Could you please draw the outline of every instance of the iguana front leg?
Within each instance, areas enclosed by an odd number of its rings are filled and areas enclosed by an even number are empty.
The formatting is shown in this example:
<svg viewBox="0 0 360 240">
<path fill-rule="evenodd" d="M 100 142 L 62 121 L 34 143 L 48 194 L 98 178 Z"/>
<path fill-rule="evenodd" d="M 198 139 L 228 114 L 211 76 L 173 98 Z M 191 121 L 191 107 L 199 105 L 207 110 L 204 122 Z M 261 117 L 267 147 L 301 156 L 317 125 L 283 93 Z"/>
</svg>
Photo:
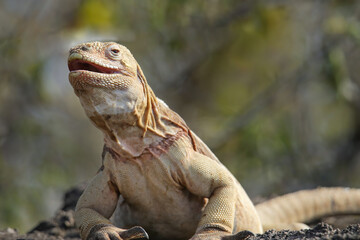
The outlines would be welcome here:
<svg viewBox="0 0 360 240">
<path fill-rule="evenodd" d="M 228 170 L 221 164 L 207 157 L 192 150 L 187 159 L 183 160 L 182 166 L 185 168 L 184 171 L 183 183 L 188 190 L 195 195 L 208 198 L 208 201 L 202 215 L 195 234 L 190 240 L 215 240 L 238 239 L 244 239 L 243 235 L 239 234 L 238 236 L 232 235 L 234 229 L 235 209 L 237 193 L 236 182 Z M 243 208 L 247 207 L 245 202 Z M 248 217 L 253 218 L 253 216 Z"/>
<path fill-rule="evenodd" d="M 140 227 L 134 227 L 128 230 L 115 227 L 111 223 L 109 219 L 115 210 L 119 195 L 119 192 L 116 187 L 111 181 L 108 174 L 103 169 L 94 177 L 78 201 L 75 212 L 75 219 L 80 231 L 82 239 L 97 240 L 109 239 L 112 240 L 143 240 L 148 239 L 148 236 L 144 229 Z"/>
</svg>

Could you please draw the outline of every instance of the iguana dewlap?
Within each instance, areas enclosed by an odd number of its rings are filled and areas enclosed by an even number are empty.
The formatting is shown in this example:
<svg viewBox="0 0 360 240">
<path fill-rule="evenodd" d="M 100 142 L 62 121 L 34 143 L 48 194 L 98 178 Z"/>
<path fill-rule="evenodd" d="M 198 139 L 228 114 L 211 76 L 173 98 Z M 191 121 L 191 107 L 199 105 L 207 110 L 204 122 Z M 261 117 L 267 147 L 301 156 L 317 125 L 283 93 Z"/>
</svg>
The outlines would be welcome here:
<svg viewBox="0 0 360 240">
<path fill-rule="evenodd" d="M 78 202 L 75 215 L 83 239 L 147 239 L 147 232 L 151 239 L 178 240 L 190 239 L 194 240 L 217 239 L 241 239 L 241 236 L 229 238 L 232 234 L 245 229 L 258 234 L 264 230 L 256 209 L 239 183 L 207 147 L 188 127 L 185 122 L 162 101 L 156 97 L 147 82 L 139 65 L 126 47 L 112 42 L 91 42 L 78 45 L 71 49 L 68 63 L 70 71 L 69 79 L 88 117 L 104 134 L 103 164 L 99 171 L 88 186 Z M 259 213 L 266 226 L 272 226 L 269 211 L 265 203 Z M 279 223 L 292 223 L 280 218 Z M 360 193 L 356 192 L 358 199 L 360 199 Z M 359 202 L 356 209 L 360 209 Z"/>
</svg>

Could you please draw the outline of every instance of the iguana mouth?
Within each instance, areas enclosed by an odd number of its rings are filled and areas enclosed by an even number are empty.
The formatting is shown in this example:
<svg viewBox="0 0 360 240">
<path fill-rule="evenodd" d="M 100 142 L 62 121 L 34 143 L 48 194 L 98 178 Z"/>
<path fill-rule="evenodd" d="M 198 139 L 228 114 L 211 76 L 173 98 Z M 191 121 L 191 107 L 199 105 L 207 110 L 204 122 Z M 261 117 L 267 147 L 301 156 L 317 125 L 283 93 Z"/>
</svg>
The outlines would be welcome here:
<svg viewBox="0 0 360 240">
<path fill-rule="evenodd" d="M 112 70 L 99 66 L 97 66 L 88 62 L 83 61 L 79 60 L 75 60 L 69 63 L 69 69 L 71 72 L 81 70 L 89 71 L 94 72 L 102 73 L 106 73 L 111 74 L 109 73 L 114 73 L 114 70 L 110 69 Z"/>
<path fill-rule="evenodd" d="M 125 89 L 129 86 L 130 82 L 130 78 L 127 77 L 134 77 L 129 72 L 123 69 L 111 64 L 110 62 L 97 60 L 92 57 L 87 57 L 79 53 L 71 53 L 68 59 L 68 67 L 70 71 L 69 76 L 69 80 L 74 89 L 78 90 L 82 90 L 88 86 L 93 87 L 112 89 Z"/>
<path fill-rule="evenodd" d="M 99 73 L 112 74 L 123 73 L 125 72 L 120 69 L 116 67 L 111 65 L 89 60 L 84 58 L 82 55 L 78 54 L 73 54 L 69 56 L 68 67 L 70 71 L 70 72 L 81 71 L 86 71 Z"/>
</svg>

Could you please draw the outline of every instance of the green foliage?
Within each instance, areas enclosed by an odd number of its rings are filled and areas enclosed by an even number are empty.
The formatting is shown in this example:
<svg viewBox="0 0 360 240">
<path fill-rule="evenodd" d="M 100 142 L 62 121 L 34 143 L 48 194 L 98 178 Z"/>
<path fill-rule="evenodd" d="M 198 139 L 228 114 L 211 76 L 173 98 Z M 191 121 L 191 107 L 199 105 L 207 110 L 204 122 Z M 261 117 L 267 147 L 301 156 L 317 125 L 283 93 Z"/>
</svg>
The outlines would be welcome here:
<svg viewBox="0 0 360 240">
<path fill-rule="evenodd" d="M 77 16 L 78 27 L 82 28 L 83 27 L 87 27 L 96 29 L 102 31 L 114 27 L 114 21 L 116 12 L 114 10 L 113 6 L 114 0 L 86 0 L 88 1 L 83 1 L 83 5 L 79 8 L 79 12 Z"/>
</svg>

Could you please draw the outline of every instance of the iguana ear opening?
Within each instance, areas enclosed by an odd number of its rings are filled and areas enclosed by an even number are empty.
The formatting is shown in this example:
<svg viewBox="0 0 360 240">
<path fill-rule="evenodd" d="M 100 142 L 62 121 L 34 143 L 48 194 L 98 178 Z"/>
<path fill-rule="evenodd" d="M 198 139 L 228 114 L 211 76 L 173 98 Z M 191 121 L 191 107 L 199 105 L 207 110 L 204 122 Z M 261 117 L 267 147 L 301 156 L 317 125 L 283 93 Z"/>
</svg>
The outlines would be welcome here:
<svg viewBox="0 0 360 240">
<path fill-rule="evenodd" d="M 164 136 L 162 132 L 157 128 L 162 125 L 160 121 L 160 116 L 157 110 L 157 105 L 158 105 L 156 96 L 148 84 L 142 70 L 138 64 L 137 67 L 137 77 L 140 82 L 141 82 L 146 100 L 146 105 L 143 114 L 140 114 L 141 117 L 138 119 L 138 123 L 139 127 L 143 128 L 144 131 L 143 134 L 144 137 L 147 131 L 148 130 L 149 130 L 161 136 Z"/>
</svg>

